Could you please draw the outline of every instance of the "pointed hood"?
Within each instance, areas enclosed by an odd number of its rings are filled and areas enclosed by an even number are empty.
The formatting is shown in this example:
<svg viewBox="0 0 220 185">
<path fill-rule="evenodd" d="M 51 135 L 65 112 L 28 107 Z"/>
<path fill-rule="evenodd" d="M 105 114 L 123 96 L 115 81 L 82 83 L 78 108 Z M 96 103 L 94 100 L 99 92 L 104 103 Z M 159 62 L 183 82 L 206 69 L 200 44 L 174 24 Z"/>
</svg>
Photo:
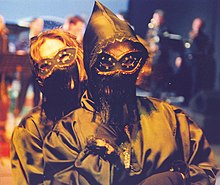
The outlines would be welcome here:
<svg viewBox="0 0 220 185">
<path fill-rule="evenodd" d="M 98 1 L 95 1 L 95 3 L 92 14 L 88 23 L 84 37 L 84 55 L 85 67 L 88 74 L 89 76 L 89 72 L 91 68 L 95 63 L 97 58 L 97 55 L 101 53 L 103 49 L 107 47 L 110 44 L 115 42 L 116 41 L 123 42 L 121 41 L 129 40 L 141 44 L 137 38 L 136 35 L 133 30 L 128 24 L 128 23 L 124 21 L 119 19 L 116 15 Z M 144 47 L 143 45 L 143 50 L 147 50 Z"/>
</svg>

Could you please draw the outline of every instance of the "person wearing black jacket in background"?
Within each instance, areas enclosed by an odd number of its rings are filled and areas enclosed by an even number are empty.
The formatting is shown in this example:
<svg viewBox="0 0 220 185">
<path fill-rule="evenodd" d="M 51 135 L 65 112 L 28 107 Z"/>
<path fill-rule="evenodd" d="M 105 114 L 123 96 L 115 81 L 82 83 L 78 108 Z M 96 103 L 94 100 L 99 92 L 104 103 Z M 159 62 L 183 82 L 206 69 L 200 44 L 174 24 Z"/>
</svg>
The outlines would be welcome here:
<svg viewBox="0 0 220 185">
<path fill-rule="evenodd" d="M 197 17 L 193 20 L 192 24 L 192 28 L 190 32 L 189 33 L 189 38 L 187 42 L 185 43 L 186 49 L 186 59 L 189 64 L 191 69 L 192 83 L 192 91 L 191 89 L 192 96 L 196 95 L 198 92 L 203 91 L 212 90 L 214 87 L 214 81 L 216 72 L 215 69 L 215 62 L 213 54 L 214 53 L 214 49 L 212 44 L 208 36 L 208 35 L 205 34 L 204 29 L 205 25 L 204 21 L 201 18 Z"/>
</svg>

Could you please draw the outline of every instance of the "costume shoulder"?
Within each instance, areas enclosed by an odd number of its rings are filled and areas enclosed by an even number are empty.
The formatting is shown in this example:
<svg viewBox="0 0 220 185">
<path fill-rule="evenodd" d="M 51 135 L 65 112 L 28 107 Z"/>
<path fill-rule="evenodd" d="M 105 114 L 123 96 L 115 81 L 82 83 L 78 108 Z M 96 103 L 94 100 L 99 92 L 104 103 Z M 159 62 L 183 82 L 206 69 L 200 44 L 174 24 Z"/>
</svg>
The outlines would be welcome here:
<svg viewBox="0 0 220 185">
<path fill-rule="evenodd" d="M 18 126 L 14 128 L 14 133 L 23 132 L 25 129 L 25 132 L 29 133 L 35 137 L 43 139 L 47 133 L 51 130 L 54 124 L 53 121 L 47 119 L 47 118 L 44 111 L 42 110 L 41 106 L 37 106 L 28 112 L 22 119 Z"/>
<path fill-rule="evenodd" d="M 169 103 L 159 99 L 151 97 L 145 97 L 139 96 L 137 97 L 139 104 L 139 106 L 145 109 L 148 113 L 152 113 L 154 111 L 165 111 L 165 110 L 173 112 L 174 111 L 175 113 L 175 110 L 179 109 L 181 109 L 170 104 Z"/>
<path fill-rule="evenodd" d="M 187 114 L 182 108 L 175 105 L 170 104 L 170 103 L 163 100 L 158 99 L 156 98 L 150 97 L 146 97 L 138 96 L 138 101 L 139 101 L 141 106 L 144 107 L 149 110 L 150 107 L 150 110 L 154 110 L 161 111 L 159 110 L 163 111 L 161 110 L 162 108 L 164 112 L 166 110 L 167 110 L 172 112 L 176 114 L 180 114 L 181 113 L 187 115 L 185 116 L 189 116 Z"/>
<path fill-rule="evenodd" d="M 22 119 L 18 126 L 21 127 L 28 128 L 28 127 L 30 123 L 29 121 L 32 120 L 34 122 L 39 122 L 39 120 L 41 112 L 41 108 L 42 107 L 38 106 L 36 107 L 35 107 L 28 112 Z"/>
<path fill-rule="evenodd" d="M 43 156 L 42 152 L 43 140 L 48 131 L 46 130 L 44 125 L 41 126 L 40 117 L 41 107 L 36 107 L 29 112 L 22 120 L 19 125 L 14 128 L 11 139 L 11 146 L 10 153 L 12 168 L 12 173 L 15 184 L 41 184 L 43 181 L 43 159 L 42 161 Z"/>
<path fill-rule="evenodd" d="M 181 127 L 183 127 L 186 132 L 189 131 L 189 126 L 194 123 L 191 118 L 186 114 L 182 108 L 173 105 L 165 101 L 150 97 L 138 97 L 138 107 L 139 111 L 142 116 L 147 117 L 151 119 L 151 122 L 158 122 L 165 124 L 165 123 L 169 124 L 170 127 L 173 132 L 174 134 L 179 124 Z"/>
</svg>

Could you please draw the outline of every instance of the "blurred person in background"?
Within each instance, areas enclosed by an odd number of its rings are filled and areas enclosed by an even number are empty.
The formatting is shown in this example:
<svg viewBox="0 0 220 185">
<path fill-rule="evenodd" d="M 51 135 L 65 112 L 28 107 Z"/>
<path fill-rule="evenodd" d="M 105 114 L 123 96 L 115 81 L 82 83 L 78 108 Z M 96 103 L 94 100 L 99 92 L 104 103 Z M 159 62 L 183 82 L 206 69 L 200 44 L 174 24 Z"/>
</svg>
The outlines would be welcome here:
<svg viewBox="0 0 220 185">
<path fill-rule="evenodd" d="M 42 151 L 43 141 L 48 132 L 51 130 L 59 119 L 67 114 L 72 110 L 79 107 L 79 101 L 83 87 L 82 82 L 87 79 L 83 64 L 83 53 L 82 49 L 76 40 L 75 36 L 60 29 L 55 29 L 42 32 L 42 33 L 31 40 L 30 50 L 31 64 L 35 80 L 39 86 L 43 96 L 43 101 L 42 105 L 36 107 L 27 114 L 13 131 L 11 142 L 11 156 L 12 172 L 15 184 L 21 185 L 30 184 L 41 184 L 43 181 L 43 164 L 44 164 Z"/>
<path fill-rule="evenodd" d="M 27 91 L 29 86 L 32 85 L 33 87 L 34 97 L 34 101 L 33 105 L 36 106 L 39 104 L 40 98 L 40 93 L 39 89 L 33 79 L 31 69 L 30 70 L 30 71 L 21 72 L 20 75 L 21 75 L 20 80 L 21 86 L 19 94 L 16 101 L 16 104 L 14 112 L 15 116 L 19 116 L 21 114 L 26 98 Z M 44 22 L 43 19 L 39 18 L 33 18 L 29 25 L 29 31 L 25 31 L 20 33 L 19 37 L 16 43 L 16 54 L 21 55 L 27 55 L 29 51 L 29 41 L 32 37 L 36 36 L 43 31 L 44 26 Z"/>
<path fill-rule="evenodd" d="M 191 66 L 192 84 L 192 96 L 193 96 L 199 92 L 202 91 L 212 90 L 214 88 L 215 70 L 215 63 L 213 55 L 214 51 L 213 45 L 210 41 L 209 37 L 205 34 L 204 29 L 205 25 L 204 21 L 201 18 L 197 17 L 192 21 L 192 27 L 190 32 L 189 33 L 189 37 L 188 42 L 185 43 L 187 60 L 188 61 L 190 66 Z"/>
<path fill-rule="evenodd" d="M 6 78 L 5 74 L 2 74 L 0 80 L 0 142 L 6 142 L 8 140 L 6 136 L 6 131 L 7 117 L 10 105 L 10 101 L 9 96 L 7 90 L 7 83 L 5 78 Z"/>
<path fill-rule="evenodd" d="M 8 40 L 8 36 L 7 33 L 8 35 L 8 30 L 5 24 L 4 17 L 0 15 L 0 55 L 5 54 L 7 54 L 9 50 Z"/>
<path fill-rule="evenodd" d="M 77 41 L 82 45 L 83 41 L 83 37 L 85 29 L 85 24 L 86 26 L 85 20 L 81 17 L 77 15 L 75 16 L 71 16 L 67 17 L 63 26 L 63 28 L 64 30 L 69 32 L 76 36 L 77 37 Z"/>
<path fill-rule="evenodd" d="M 9 110 L 10 102 L 7 90 L 6 73 L 5 75 L 3 68 L 2 70 L 1 68 L 2 72 L 0 72 L 0 142 L 4 142 L 7 140 L 6 137 L 6 126 L 8 110 Z M 3 54 L 4 55 L 8 53 L 9 46 L 8 43 L 8 30 L 5 24 L 4 17 L 0 15 L 0 60 Z"/>
<path fill-rule="evenodd" d="M 148 31 L 146 37 L 146 39 L 149 45 L 149 51 L 152 55 L 152 73 L 150 79 L 150 90 L 152 94 L 153 97 L 161 98 L 161 93 L 167 90 L 168 92 L 170 79 L 172 75 L 172 69 L 169 62 L 169 49 L 168 45 L 169 45 L 167 37 L 165 37 L 168 32 L 169 34 L 168 29 L 165 24 L 164 10 L 156 10 L 153 14 L 151 21 L 148 25 Z"/>
<path fill-rule="evenodd" d="M 176 84 L 179 84 L 181 79 L 179 74 L 182 73 L 183 61 L 184 57 L 184 45 L 181 36 L 173 33 L 167 28 L 165 20 L 165 14 L 163 10 L 158 9 L 154 12 L 151 20 L 148 26 L 148 31 L 146 36 L 146 40 L 148 44 L 149 52 L 152 58 L 152 73 L 150 76 L 150 91 L 153 97 L 164 98 L 162 93 L 168 93 L 166 96 L 169 96 L 169 93 L 181 94 L 179 93 L 182 91 L 177 88 Z"/>
</svg>

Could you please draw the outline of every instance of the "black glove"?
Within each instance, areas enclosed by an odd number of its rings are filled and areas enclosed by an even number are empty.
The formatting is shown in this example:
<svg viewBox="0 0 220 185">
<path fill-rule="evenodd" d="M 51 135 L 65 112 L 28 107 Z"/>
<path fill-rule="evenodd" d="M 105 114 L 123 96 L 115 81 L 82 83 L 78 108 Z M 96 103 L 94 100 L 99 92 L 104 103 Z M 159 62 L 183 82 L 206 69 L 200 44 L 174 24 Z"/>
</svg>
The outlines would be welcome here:
<svg viewBox="0 0 220 185">
<path fill-rule="evenodd" d="M 173 172 L 167 171 L 169 172 L 166 172 L 155 174 L 147 178 L 137 185 L 184 185 L 184 181 L 185 182 L 183 177 L 181 173 L 177 172 Z"/>
</svg>

